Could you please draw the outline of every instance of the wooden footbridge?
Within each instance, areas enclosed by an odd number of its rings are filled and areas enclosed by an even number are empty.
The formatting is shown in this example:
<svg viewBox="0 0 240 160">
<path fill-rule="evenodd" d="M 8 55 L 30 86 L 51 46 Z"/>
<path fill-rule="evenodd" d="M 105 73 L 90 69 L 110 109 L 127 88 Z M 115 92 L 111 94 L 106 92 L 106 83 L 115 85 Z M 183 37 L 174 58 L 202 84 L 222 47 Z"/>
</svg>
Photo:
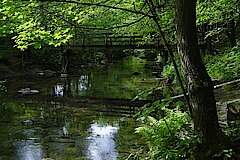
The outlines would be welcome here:
<svg viewBox="0 0 240 160">
<path fill-rule="evenodd" d="M 136 34 L 129 35 L 131 34 L 108 33 L 77 33 L 79 34 L 75 34 L 73 38 L 66 44 L 62 46 L 63 48 L 80 49 L 103 49 L 105 50 L 118 49 L 122 50 L 127 49 L 152 49 L 165 50 L 164 45 L 160 43 L 161 41 L 160 37 L 155 34 L 157 33 L 149 33 L 150 38 L 146 40 L 144 37 Z M 205 45 L 206 43 L 204 39 L 201 35 L 198 35 L 198 41 L 200 50 L 201 49 L 205 49 Z"/>
<path fill-rule="evenodd" d="M 88 49 L 145 49 L 164 48 L 162 47 L 164 46 L 159 44 L 159 37 L 155 37 L 153 41 L 149 41 L 145 42 L 143 36 L 135 35 L 137 34 L 132 35 L 126 34 L 106 33 L 81 33 L 79 34 L 75 34 L 74 38 L 68 42 L 69 43 L 64 46 L 67 47 L 71 48 Z"/>
</svg>

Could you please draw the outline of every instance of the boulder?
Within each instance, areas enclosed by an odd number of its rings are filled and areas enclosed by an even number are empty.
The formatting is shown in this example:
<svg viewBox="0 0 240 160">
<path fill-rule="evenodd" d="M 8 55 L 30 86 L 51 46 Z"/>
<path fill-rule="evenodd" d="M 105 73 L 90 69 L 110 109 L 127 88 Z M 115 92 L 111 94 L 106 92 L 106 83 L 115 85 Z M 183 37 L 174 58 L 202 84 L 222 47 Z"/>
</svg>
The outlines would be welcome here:
<svg viewBox="0 0 240 160">
<path fill-rule="evenodd" d="M 232 122 L 236 124 L 235 122 L 240 120 L 240 99 L 238 99 L 227 103 L 227 110 L 228 108 L 227 115 L 227 121 L 229 125 L 233 123 Z"/>
<path fill-rule="evenodd" d="M 18 92 L 18 93 L 22 93 L 24 95 L 30 95 L 39 93 L 39 91 L 37 90 L 33 90 L 29 88 L 23 88 L 25 89 L 20 89 Z"/>
<path fill-rule="evenodd" d="M 36 124 L 36 121 L 32 120 L 23 120 L 22 119 L 21 124 L 26 125 L 31 125 Z"/>
</svg>

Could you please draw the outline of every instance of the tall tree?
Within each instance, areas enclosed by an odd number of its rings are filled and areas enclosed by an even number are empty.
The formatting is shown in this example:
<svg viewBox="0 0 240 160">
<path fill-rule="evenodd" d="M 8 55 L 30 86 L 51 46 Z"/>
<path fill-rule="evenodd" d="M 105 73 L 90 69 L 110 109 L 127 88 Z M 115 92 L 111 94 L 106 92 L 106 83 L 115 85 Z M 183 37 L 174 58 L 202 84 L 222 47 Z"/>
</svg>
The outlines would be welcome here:
<svg viewBox="0 0 240 160">
<path fill-rule="evenodd" d="M 198 46 L 197 40 L 196 25 L 196 0 L 176 0 L 176 31 L 178 54 L 180 55 L 182 71 L 186 82 L 190 100 L 190 103 L 193 109 L 193 116 L 194 126 L 195 130 L 201 139 L 202 143 L 208 146 L 211 146 L 218 143 L 221 139 L 221 134 L 219 127 L 217 114 L 216 107 L 216 103 L 213 91 L 213 85 L 210 77 L 207 72 L 205 67 L 201 59 L 200 52 Z"/>
</svg>

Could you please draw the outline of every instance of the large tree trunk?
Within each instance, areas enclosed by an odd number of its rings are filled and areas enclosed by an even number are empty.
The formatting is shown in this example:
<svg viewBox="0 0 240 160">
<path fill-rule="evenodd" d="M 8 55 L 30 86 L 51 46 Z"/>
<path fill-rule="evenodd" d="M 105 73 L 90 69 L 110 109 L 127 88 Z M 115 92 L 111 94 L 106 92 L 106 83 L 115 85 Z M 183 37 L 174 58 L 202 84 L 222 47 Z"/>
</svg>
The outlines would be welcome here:
<svg viewBox="0 0 240 160">
<path fill-rule="evenodd" d="M 182 71 L 187 85 L 187 89 L 189 94 L 190 103 L 193 110 L 193 114 L 194 128 L 196 132 L 201 139 L 203 144 L 210 146 L 214 144 L 218 143 L 220 137 L 220 133 L 216 108 L 216 104 L 214 95 L 213 90 L 213 85 L 211 80 L 201 59 L 200 53 L 197 42 L 196 25 L 196 0 L 176 0 L 176 24 L 177 40 L 178 52 L 180 56 L 181 62 Z"/>
</svg>

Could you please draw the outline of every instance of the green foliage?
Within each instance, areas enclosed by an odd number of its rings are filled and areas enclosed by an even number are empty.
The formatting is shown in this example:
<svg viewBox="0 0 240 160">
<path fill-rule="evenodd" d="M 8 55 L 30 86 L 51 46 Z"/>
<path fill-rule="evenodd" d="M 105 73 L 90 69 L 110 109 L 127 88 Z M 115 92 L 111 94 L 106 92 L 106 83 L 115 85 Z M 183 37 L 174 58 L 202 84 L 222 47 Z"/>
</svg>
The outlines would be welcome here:
<svg viewBox="0 0 240 160">
<path fill-rule="evenodd" d="M 148 116 L 144 124 L 140 127 L 136 129 L 136 132 L 141 134 L 146 140 L 149 148 L 148 155 L 150 159 L 167 160 L 171 159 L 172 160 L 191 159 L 192 152 L 197 142 L 196 136 L 194 135 L 192 130 L 188 126 L 190 122 L 190 118 L 187 114 L 180 111 L 176 110 L 165 109 L 165 117 L 158 119 Z"/>
<path fill-rule="evenodd" d="M 225 149 L 221 151 L 213 156 L 214 158 L 217 157 L 220 159 L 220 158 L 226 160 L 233 158 L 234 154 L 235 156 L 235 151 L 234 153 L 233 149 Z"/>
<path fill-rule="evenodd" d="M 167 79 L 169 78 L 173 78 L 173 83 L 174 83 L 176 88 L 174 88 L 176 92 L 178 92 L 180 94 L 182 93 L 182 89 L 181 89 L 179 81 L 176 76 L 176 72 L 174 67 L 172 63 L 168 63 L 168 64 L 164 66 L 162 74 L 163 78 Z M 179 55 L 175 54 L 174 57 L 175 55 L 175 61 L 177 65 L 178 71 L 179 71 L 181 80 L 185 86 L 185 80 L 182 73 L 181 64 L 180 60 Z"/>
<path fill-rule="evenodd" d="M 152 103 L 148 103 L 142 107 L 140 112 L 136 114 L 137 118 L 144 124 L 142 126 L 136 129 L 136 132 L 141 134 L 146 141 L 147 145 L 149 149 L 148 153 L 146 155 L 150 159 L 168 160 L 169 159 L 174 160 L 187 159 L 191 159 L 192 153 L 196 145 L 197 141 L 196 135 L 194 135 L 193 131 L 190 127 L 191 119 L 187 114 L 177 109 L 181 106 L 185 104 L 180 101 L 173 103 L 173 101 L 170 97 L 164 100 L 165 101 L 158 100 Z M 136 155 L 135 159 L 143 159 L 137 155 Z M 171 106 L 176 108 L 174 109 L 167 109 Z"/>
<path fill-rule="evenodd" d="M 9 71 L 9 67 L 5 66 L 7 65 L 0 64 L 0 71 Z"/>
<path fill-rule="evenodd" d="M 63 57 L 61 52 L 60 51 L 46 50 L 34 50 L 32 54 L 34 55 L 34 60 L 32 57 L 31 61 L 34 63 L 31 65 L 39 65 L 43 67 L 47 67 L 42 69 L 59 69 L 61 66 L 63 62 Z"/>
<path fill-rule="evenodd" d="M 239 1 L 237 0 L 201 0 L 203 1 L 198 1 L 197 10 L 197 24 L 205 23 L 209 23 L 210 25 L 221 22 L 228 22 L 228 20 L 233 19 L 238 19 L 239 13 Z"/>
<path fill-rule="evenodd" d="M 140 112 L 139 112 L 134 116 L 138 118 L 138 120 L 144 121 L 145 120 L 149 117 L 148 116 L 155 113 L 156 114 L 155 116 L 159 117 L 160 115 L 160 118 L 163 112 L 162 111 L 166 109 L 167 105 L 168 107 L 169 105 L 172 101 L 172 99 L 168 98 L 170 99 L 166 99 L 168 100 L 162 102 L 161 100 L 158 100 L 152 103 L 148 103 L 144 105 L 144 106 L 140 108 Z"/>
<path fill-rule="evenodd" d="M 34 46 L 36 48 L 40 48 L 45 44 L 57 47 L 70 41 L 75 34 L 85 32 L 103 32 L 99 29 L 103 28 L 107 29 L 113 27 L 110 32 L 114 32 L 134 34 L 137 33 L 145 36 L 144 40 L 149 42 L 160 36 L 156 34 L 152 37 L 149 33 L 157 32 L 155 24 L 150 18 L 146 17 L 137 23 L 131 25 L 125 25 L 136 21 L 142 18 L 143 15 L 125 11 L 128 10 L 137 11 L 148 14 L 150 15 L 148 6 L 146 5 L 145 0 L 111 0 L 107 1 L 95 0 L 96 1 L 87 0 L 59 2 L 55 1 L 54 2 L 48 1 L 49 2 L 37 1 L 5 0 L 0 3 L 0 25 L 1 23 L 0 34 L 1 37 L 10 35 L 13 36 L 16 43 L 16 47 L 22 50 L 24 50 L 30 46 Z M 211 25 L 216 24 L 222 24 L 224 25 L 219 25 L 212 30 L 208 31 L 207 36 L 218 35 L 227 29 L 227 25 L 230 20 L 237 21 L 239 16 L 239 1 L 235 0 L 225 0 L 215 1 L 204 0 L 198 2 L 197 9 L 197 23 L 199 27 L 205 24 Z M 160 24 L 169 42 L 174 43 L 175 39 L 174 35 L 175 31 L 174 20 L 174 6 L 175 0 L 171 0 L 163 7 L 159 7 L 157 10 L 160 20 L 159 24 Z M 154 1 L 153 3 L 160 6 L 166 1 Z M 110 8 L 113 7 L 126 9 L 124 10 Z M 77 3 L 85 3 L 89 5 L 80 5 Z M 111 6 L 109 7 L 103 7 L 98 5 Z M 126 27 L 116 27 L 124 25 Z M 96 30 L 90 28 L 99 28 Z"/>
<path fill-rule="evenodd" d="M 168 64 L 164 66 L 163 75 L 164 78 L 174 77 L 175 75 L 175 70 L 173 64 L 171 63 L 172 64 Z"/>
<path fill-rule="evenodd" d="M 72 6 L 70 5 L 67 7 L 63 5 L 58 5 L 55 3 L 44 3 L 31 1 L 18 1 L 6 0 L 1 2 L 0 7 L 1 5 L 1 14 L 0 18 L 4 21 L 4 25 L 0 29 L 1 36 L 8 36 L 8 34 L 15 35 L 13 38 L 15 41 L 17 49 L 18 48 L 21 50 L 26 50 L 29 46 L 33 46 L 37 49 L 41 48 L 42 44 L 52 45 L 56 47 L 62 44 L 67 42 L 72 36 L 71 32 L 71 28 L 61 27 L 62 25 L 66 25 L 66 23 L 58 17 L 57 13 L 62 9 L 63 12 L 69 9 Z M 72 13 L 66 12 L 67 15 Z M 65 9 L 62 8 L 65 7 Z"/>
<path fill-rule="evenodd" d="M 234 47 L 226 50 L 226 52 L 219 55 L 211 56 L 213 55 L 208 55 L 205 57 L 206 65 L 209 75 L 213 78 L 219 78 L 231 80 L 231 79 L 235 79 L 240 77 L 240 41 L 239 41 L 237 46 Z"/>
<path fill-rule="evenodd" d="M 95 52 L 93 57 L 94 57 L 95 60 L 103 60 L 107 57 L 105 57 L 105 53 L 101 52 Z"/>
<path fill-rule="evenodd" d="M 6 36 L 10 35 L 13 36 L 16 43 L 16 47 L 22 50 L 26 49 L 30 46 L 34 46 L 36 49 L 40 48 L 45 44 L 57 47 L 70 41 L 72 37 L 76 34 L 84 32 L 102 32 L 101 27 L 104 31 L 106 29 L 110 32 L 117 32 L 132 35 L 136 33 L 140 35 L 144 35 L 146 41 L 152 41 L 153 37 L 148 33 L 153 33 L 157 31 L 154 22 L 148 17 L 143 18 L 143 15 L 134 13 L 133 12 L 142 12 L 150 15 L 149 9 L 144 0 L 115 0 L 105 1 L 97 0 L 93 1 L 91 0 L 64 2 L 50 1 L 46 2 L 40 1 L 35 1 L 5 0 L 0 3 L 0 8 L 1 12 L 0 17 L 2 24 L 0 28 L 0 32 L 1 36 Z M 173 0 L 172 0 L 163 8 L 159 9 L 159 15 L 161 18 L 161 23 L 164 30 L 168 36 L 165 36 L 170 40 L 174 40 L 172 31 L 174 27 L 174 13 Z M 81 5 L 78 3 L 85 3 L 85 5 Z M 122 9 L 114 9 L 112 8 L 124 8 Z M 106 7 L 99 6 L 97 5 L 103 5 Z M 112 30 L 108 30 L 108 28 L 112 28 Z M 126 11 L 127 10 L 131 10 L 132 12 Z M 126 26 L 124 27 L 118 27 L 120 26 Z"/>
<path fill-rule="evenodd" d="M 218 35 L 224 31 L 227 30 L 227 25 L 231 20 L 235 21 L 239 21 L 239 8 L 240 2 L 237 0 L 210 0 L 202 0 L 204 1 L 199 1 L 197 7 L 197 25 L 200 26 L 205 24 L 210 25 L 215 25 L 213 29 L 208 31 L 207 34 L 207 36 L 211 36 Z"/>
<path fill-rule="evenodd" d="M 7 92 L 7 89 L 5 85 L 6 81 L 7 80 L 4 80 L 0 81 L 0 92 Z"/>
</svg>

